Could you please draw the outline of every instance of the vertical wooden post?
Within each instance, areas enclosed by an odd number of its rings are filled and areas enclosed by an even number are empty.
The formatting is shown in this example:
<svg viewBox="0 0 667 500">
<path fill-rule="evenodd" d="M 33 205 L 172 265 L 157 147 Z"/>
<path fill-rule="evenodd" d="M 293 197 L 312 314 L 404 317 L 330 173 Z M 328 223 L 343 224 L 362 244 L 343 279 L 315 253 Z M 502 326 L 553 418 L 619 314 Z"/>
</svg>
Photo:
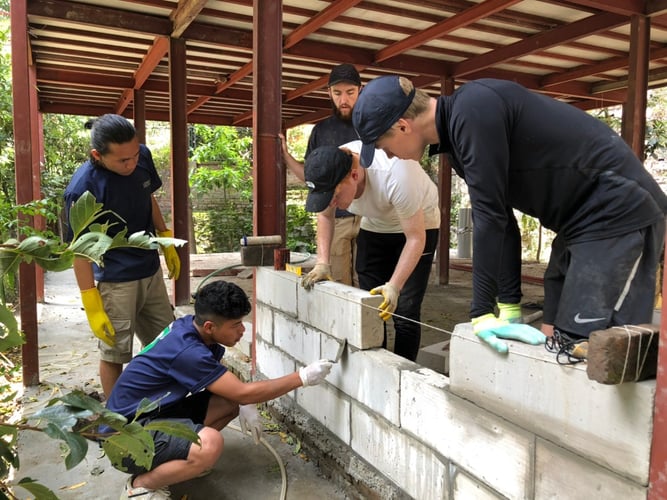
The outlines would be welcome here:
<svg viewBox="0 0 667 500">
<path fill-rule="evenodd" d="M 187 127 L 186 42 L 181 39 L 170 38 L 169 68 L 170 80 L 170 114 L 171 136 L 171 178 L 172 200 L 172 228 L 174 237 L 187 240 L 189 235 L 188 192 L 188 152 Z M 189 249 L 188 244 L 176 248 L 181 262 L 180 277 L 174 283 L 174 305 L 180 305 L 188 304 L 190 300 L 190 272 Z"/>
</svg>

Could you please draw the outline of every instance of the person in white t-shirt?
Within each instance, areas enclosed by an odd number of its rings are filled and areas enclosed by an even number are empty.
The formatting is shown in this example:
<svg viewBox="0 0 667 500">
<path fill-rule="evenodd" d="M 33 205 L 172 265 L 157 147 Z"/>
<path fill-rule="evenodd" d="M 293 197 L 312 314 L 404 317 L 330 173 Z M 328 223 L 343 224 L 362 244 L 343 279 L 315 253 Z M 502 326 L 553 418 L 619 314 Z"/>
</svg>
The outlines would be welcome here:
<svg viewBox="0 0 667 500">
<path fill-rule="evenodd" d="M 387 157 L 381 150 L 376 151 L 373 163 L 368 169 L 360 167 L 359 154 L 362 145 L 361 141 L 353 141 L 339 147 L 323 146 L 313 151 L 305 161 L 305 181 L 310 191 L 306 201 L 306 211 L 317 212 L 317 265 L 302 280 L 303 288 L 310 289 L 324 275 L 317 270 L 329 264 L 335 209 L 340 208 L 362 216 L 357 243 L 356 269 L 359 279 L 359 286 L 373 294 L 382 294 L 384 299 L 380 307 L 380 317 L 386 322 L 392 315 L 396 334 L 394 353 L 415 361 L 420 345 L 421 332 L 420 321 L 421 306 L 427 286 L 438 238 L 440 217 L 437 188 L 418 162 Z"/>
</svg>

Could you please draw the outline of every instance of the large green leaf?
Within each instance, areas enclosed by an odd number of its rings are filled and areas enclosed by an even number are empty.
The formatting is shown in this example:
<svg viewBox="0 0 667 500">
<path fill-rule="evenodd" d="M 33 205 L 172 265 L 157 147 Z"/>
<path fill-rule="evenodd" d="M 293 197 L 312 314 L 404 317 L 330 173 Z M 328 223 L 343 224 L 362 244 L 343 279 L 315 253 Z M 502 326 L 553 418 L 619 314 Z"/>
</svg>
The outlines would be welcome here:
<svg viewBox="0 0 667 500">
<path fill-rule="evenodd" d="M 33 420 L 37 419 L 44 420 L 62 429 L 71 429 L 75 426 L 79 419 L 85 419 L 92 416 L 94 414 L 89 410 L 84 410 L 66 405 L 51 405 L 40 410 L 28 417 L 29 420 Z"/>
<path fill-rule="evenodd" d="M 73 232 L 75 239 L 91 224 L 102 215 L 113 212 L 109 211 L 102 211 L 103 204 L 96 202 L 95 198 L 90 192 L 86 191 L 79 198 L 71 207 L 69 213 L 69 218 L 70 226 Z"/>
<path fill-rule="evenodd" d="M 98 232 L 89 232 L 82 235 L 72 242 L 70 249 L 77 255 L 86 257 L 98 264 L 101 265 L 102 261 L 102 256 L 109 248 L 112 242 L 112 238 L 105 234 Z"/>
<path fill-rule="evenodd" d="M 186 439 L 196 444 L 200 444 L 200 439 L 198 434 L 190 427 L 182 423 L 168 420 L 154 420 L 156 421 L 151 421 L 144 426 L 145 430 L 155 431 L 159 431 L 178 437 Z"/>
<path fill-rule="evenodd" d="M 18 325 L 14 314 L 4 305 L 0 304 L 0 352 L 5 352 L 14 347 L 22 345 L 25 341 L 23 333 L 18 330 Z"/>
<path fill-rule="evenodd" d="M 67 445 L 68 451 L 65 458 L 65 464 L 68 471 L 80 463 L 86 456 L 88 448 L 88 444 L 87 440 L 78 434 L 73 432 L 68 432 L 54 423 L 49 423 L 44 429 L 44 431 L 50 438 L 62 440 Z"/>
<path fill-rule="evenodd" d="M 35 257 L 34 262 L 42 268 L 48 271 L 59 272 L 66 270 L 73 266 L 74 254 L 70 249 L 61 254 L 45 258 Z"/>
<path fill-rule="evenodd" d="M 21 241 L 17 249 L 22 252 L 34 257 L 48 257 L 52 252 L 54 246 L 54 242 L 40 236 L 34 235 L 28 237 Z"/>
<path fill-rule="evenodd" d="M 75 390 L 61 397 L 55 398 L 49 401 L 48 405 L 52 405 L 58 402 L 61 402 L 75 408 L 89 410 L 94 413 L 101 413 L 108 410 L 97 400 L 87 395 L 83 391 Z"/>
<path fill-rule="evenodd" d="M 108 438 L 103 441 L 103 448 L 113 467 L 123 472 L 127 472 L 126 467 L 121 463 L 125 457 L 130 457 L 139 466 L 145 467 L 147 469 L 151 468 L 154 455 L 154 443 L 149 432 L 136 422 L 131 422 L 119 433 Z"/>
<path fill-rule="evenodd" d="M 53 491 L 41 484 L 30 478 L 24 478 L 19 481 L 18 485 L 23 488 L 30 492 L 34 496 L 36 500 L 58 500 L 57 495 Z"/>
<path fill-rule="evenodd" d="M 11 273 L 15 273 L 18 269 L 19 265 L 22 261 L 21 255 L 16 249 L 9 246 L 0 246 L 0 276 L 6 274 Z"/>
</svg>

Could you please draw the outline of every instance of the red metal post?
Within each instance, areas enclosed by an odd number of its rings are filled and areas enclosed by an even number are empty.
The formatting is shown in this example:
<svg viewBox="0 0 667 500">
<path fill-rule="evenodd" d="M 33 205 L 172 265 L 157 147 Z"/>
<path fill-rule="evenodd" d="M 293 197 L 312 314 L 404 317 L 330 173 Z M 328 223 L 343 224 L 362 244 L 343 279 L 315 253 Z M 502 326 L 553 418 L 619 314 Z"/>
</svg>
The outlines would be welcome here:
<svg viewBox="0 0 667 500">
<path fill-rule="evenodd" d="M 189 227 L 190 223 L 188 207 L 189 203 L 187 121 L 186 57 L 186 44 L 184 40 L 171 38 L 170 43 L 169 63 L 170 81 L 170 119 L 172 152 L 171 150 L 172 228 L 174 237 L 187 240 L 189 236 Z M 174 283 L 174 305 L 182 305 L 190 303 L 190 275 L 189 244 L 176 248 L 181 262 L 180 277 Z"/>
<path fill-rule="evenodd" d="M 29 63 L 30 59 L 28 40 L 27 0 L 17 0 L 10 3 L 12 40 L 12 71 L 15 160 L 16 198 L 17 204 L 24 204 L 34 199 L 33 176 L 33 158 L 34 150 L 32 142 L 33 127 L 36 127 L 36 110 L 31 109 L 31 101 L 30 94 L 32 90 Z M 38 335 L 36 297 L 36 276 L 35 265 L 22 263 L 19 270 L 19 294 L 21 327 L 26 337 L 26 342 L 22 347 L 23 373 L 23 384 L 27 386 L 37 385 L 39 380 Z"/>
<path fill-rule="evenodd" d="M 657 370 L 654 409 L 652 441 L 650 463 L 648 500 L 664 500 L 667 496 L 667 306 L 667 283 L 663 276 L 662 291 L 662 299 L 659 346 L 658 351 L 658 365 Z M 667 270 L 667 258 L 664 263 Z"/>
</svg>

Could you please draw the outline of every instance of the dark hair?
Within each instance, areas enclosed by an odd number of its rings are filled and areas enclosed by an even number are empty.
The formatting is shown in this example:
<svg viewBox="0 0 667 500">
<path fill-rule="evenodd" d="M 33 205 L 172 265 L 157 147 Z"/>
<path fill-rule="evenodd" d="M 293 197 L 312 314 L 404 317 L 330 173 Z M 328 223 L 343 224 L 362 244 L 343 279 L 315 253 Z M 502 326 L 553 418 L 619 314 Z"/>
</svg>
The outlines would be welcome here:
<svg viewBox="0 0 667 500">
<path fill-rule="evenodd" d="M 91 130 L 91 149 L 96 149 L 102 156 L 108 153 L 110 144 L 123 144 L 128 142 L 136 137 L 136 130 L 132 123 L 122 116 L 115 114 L 105 114 L 96 119 L 89 120 L 84 124 L 85 128 Z"/>
<path fill-rule="evenodd" d="M 247 315 L 251 310 L 251 304 L 245 292 L 237 285 L 222 280 L 218 280 L 206 285 L 197 292 L 194 305 L 195 315 L 195 323 L 201 326 L 206 320 L 221 319 L 227 320 L 241 318 Z"/>
</svg>

